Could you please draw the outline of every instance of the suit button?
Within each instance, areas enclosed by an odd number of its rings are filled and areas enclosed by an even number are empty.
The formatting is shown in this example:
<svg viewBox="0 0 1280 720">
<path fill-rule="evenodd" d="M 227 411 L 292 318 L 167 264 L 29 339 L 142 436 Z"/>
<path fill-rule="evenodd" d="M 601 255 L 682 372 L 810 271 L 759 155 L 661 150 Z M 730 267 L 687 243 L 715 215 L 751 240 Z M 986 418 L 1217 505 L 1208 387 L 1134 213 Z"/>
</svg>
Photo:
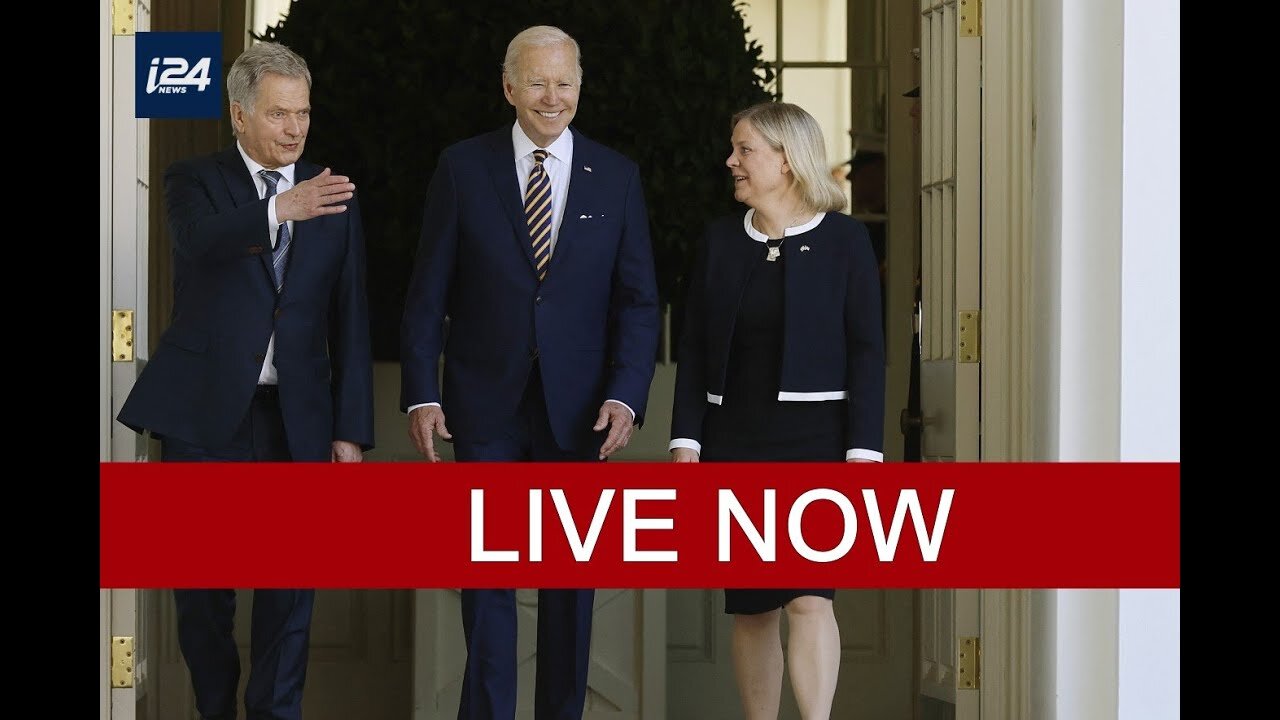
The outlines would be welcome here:
<svg viewBox="0 0 1280 720">
<path fill-rule="evenodd" d="M 282 309 L 278 308 L 274 310 L 274 318 L 279 319 L 282 313 Z"/>
<path fill-rule="evenodd" d="M 265 361 L 265 354 L 255 354 L 254 356 L 255 362 L 259 363 L 259 364 Z"/>
<path fill-rule="evenodd" d="M 542 301 L 542 297 L 543 296 L 539 295 L 535 297 L 535 304 L 541 305 Z"/>
</svg>

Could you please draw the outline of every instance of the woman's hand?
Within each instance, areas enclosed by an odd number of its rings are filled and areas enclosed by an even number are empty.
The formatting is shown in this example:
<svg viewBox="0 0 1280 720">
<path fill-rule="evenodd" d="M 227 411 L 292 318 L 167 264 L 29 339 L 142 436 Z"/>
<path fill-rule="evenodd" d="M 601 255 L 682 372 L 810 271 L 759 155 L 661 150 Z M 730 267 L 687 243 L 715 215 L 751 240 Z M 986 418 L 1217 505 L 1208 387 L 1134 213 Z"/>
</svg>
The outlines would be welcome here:
<svg viewBox="0 0 1280 720">
<path fill-rule="evenodd" d="M 681 447 L 677 447 L 671 451 L 672 457 L 672 461 L 678 463 L 695 463 L 699 462 L 699 454 L 691 448 Z"/>
</svg>

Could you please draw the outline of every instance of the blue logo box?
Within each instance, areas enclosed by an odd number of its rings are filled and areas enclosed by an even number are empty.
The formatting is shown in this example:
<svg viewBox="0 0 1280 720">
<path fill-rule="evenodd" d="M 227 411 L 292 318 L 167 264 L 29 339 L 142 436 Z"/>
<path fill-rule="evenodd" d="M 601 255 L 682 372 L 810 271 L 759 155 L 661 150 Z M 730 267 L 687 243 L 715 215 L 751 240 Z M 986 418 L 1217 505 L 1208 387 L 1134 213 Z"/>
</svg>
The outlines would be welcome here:
<svg viewBox="0 0 1280 720">
<path fill-rule="evenodd" d="M 135 35 L 136 61 L 135 118 L 179 118 L 190 119 L 219 118 L 222 110 L 222 44 L 220 32 L 140 32 Z"/>
</svg>

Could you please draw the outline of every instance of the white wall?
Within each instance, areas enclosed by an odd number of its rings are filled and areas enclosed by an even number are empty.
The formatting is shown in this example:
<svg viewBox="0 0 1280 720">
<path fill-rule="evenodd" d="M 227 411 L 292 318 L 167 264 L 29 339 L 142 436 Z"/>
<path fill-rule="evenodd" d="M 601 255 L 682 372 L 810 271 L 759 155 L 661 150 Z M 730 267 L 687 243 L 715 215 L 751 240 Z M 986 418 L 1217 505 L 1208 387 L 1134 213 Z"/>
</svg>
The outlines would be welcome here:
<svg viewBox="0 0 1280 720">
<path fill-rule="evenodd" d="M 1033 264 L 1039 356 L 1034 361 L 1032 380 L 1035 408 L 1033 457 L 1045 460 L 1180 460 L 1179 240 L 1178 3 L 1164 0 L 1048 0 L 1037 7 L 1036 125 Z M 1169 590 L 1069 590 L 1035 593 L 1032 605 L 1033 673 L 1033 717 L 1042 720 L 1163 720 L 1180 716 L 1180 590 Z"/>
<path fill-rule="evenodd" d="M 1118 627 L 1119 720 L 1176 720 L 1180 712 L 1180 590 L 1123 590 L 1119 592 Z"/>
<path fill-rule="evenodd" d="M 1122 330 L 1120 459 L 1128 461 L 1180 461 L 1180 455 L 1180 173 L 1180 26 L 1179 3 L 1162 0 L 1126 0 L 1124 7 Z M 1179 717 L 1180 659 L 1180 590 L 1121 590 L 1118 598 L 1119 648 L 1119 719 L 1124 720 L 1166 719 Z"/>
<path fill-rule="evenodd" d="M 1178 4 L 1160 0 L 1051 0 L 1038 6 L 1036 156 L 1034 199 L 1036 243 L 1033 248 L 1039 355 L 1033 365 L 1035 456 L 1042 460 L 1179 460 L 1180 427 L 1179 290 L 1179 179 Z M 1179 717 L 1180 662 L 1179 651 L 1180 590 L 1098 589 L 1091 591 L 1048 591 L 1032 596 L 1032 708 L 1036 719 L 1161 720 Z"/>
<path fill-rule="evenodd" d="M 1119 460 L 1121 263 L 1122 77 L 1123 5 L 1112 0 L 1073 0 L 1061 3 L 1061 90 L 1062 124 L 1060 142 L 1061 169 L 1060 334 L 1058 347 L 1059 373 L 1058 461 Z"/>
<path fill-rule="evenodd" d="M 1117 672 L 1118 622 L 1118 590 L 1063 590 L 1057 592 L 1056 607 L 1055 694 L 1052 717 L 1061 720 L 1117 720 L 1118 676 Z"/>
<path fill-rule="evenodd" d="M 1177 0 L 1127 0 L 1124 5 L 1123 181 L 1122 350 L 1120 456 L 1122 460 L 1176 461 L 1180 459 L 1180 225 L 1180 172 L 1179 9 Z"/>
</svg>

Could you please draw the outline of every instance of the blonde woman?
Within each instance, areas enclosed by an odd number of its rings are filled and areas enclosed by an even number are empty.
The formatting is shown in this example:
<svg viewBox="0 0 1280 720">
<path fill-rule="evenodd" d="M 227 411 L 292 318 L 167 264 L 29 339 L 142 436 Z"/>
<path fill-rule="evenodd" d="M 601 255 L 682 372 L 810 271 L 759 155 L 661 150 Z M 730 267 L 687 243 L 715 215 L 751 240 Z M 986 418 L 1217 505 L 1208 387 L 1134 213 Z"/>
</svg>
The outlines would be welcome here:
<svg viewBox="0 0 1280 720">
<path fill-rule="evenodd" d="M 842 212 L 846 198 L 828 172 L 821 130 L 813 117 L 794 103 L 763 103 L 737 113 L 731 121 L 732 151 L 725 163 L 733 177 L 735 199 L 747 205 L 746 213 L 712 222 L 704 234 L 689 292 L 679 358 L 670 447 L 674 462 L 725 461 L 882 462 L 884 359 L 878 267 L 866 227 Z M 778 716 L 784 661 L 780 638 L 781 613 L 786 611 L 790 635 L 785 660 L 803 719 L 829 718 L 839 669 L 839 631 L 833 611 L 834 589 L 726 589 L 726 612 L 734 615 L 733 658 L 740 695 L 747 720 L 774 719 Z"/>
</svg>

